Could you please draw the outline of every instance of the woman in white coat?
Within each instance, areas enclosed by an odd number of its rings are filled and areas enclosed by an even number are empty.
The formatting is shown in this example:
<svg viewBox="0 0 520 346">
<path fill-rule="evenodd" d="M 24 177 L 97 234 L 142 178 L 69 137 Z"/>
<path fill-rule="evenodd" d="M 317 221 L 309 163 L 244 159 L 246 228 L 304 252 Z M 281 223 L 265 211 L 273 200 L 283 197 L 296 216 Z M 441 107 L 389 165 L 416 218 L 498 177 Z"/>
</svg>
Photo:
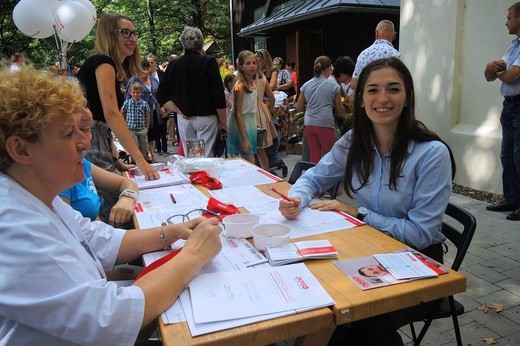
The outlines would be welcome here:
<svg viewBox="0 0 520 346">
<path fill-rule="evenodd" d="M 83 180 L 83 153 L 90 145 L 88 138 L 79 128 L 75 118 L 78 113 L 85 112 L 86 101 L 79 86 L 76 82 L 41 71 L 26 69 L 10 76 L 7 70 L 0 71 L 0 254 L 0 345 L 68 345 L 72 344 L 93 345 L 107 344 L 133 345 L 141 329 L 149 325 L 174 302 L 182 290 L 202 266 L 219 252 L 221 247 L 218 220 L 199 218 L 185 223 L 142 230 L 125 230 L 85 218 L 59 198 L 57 194 Z M 132 286 L 121 288 L 106 279 L 106 273 L 116 265 L 137 259 L 144 253 L 159 250 L 179 239 L 188 239 L 179 254 L 135 282 Z"/>
</svg>

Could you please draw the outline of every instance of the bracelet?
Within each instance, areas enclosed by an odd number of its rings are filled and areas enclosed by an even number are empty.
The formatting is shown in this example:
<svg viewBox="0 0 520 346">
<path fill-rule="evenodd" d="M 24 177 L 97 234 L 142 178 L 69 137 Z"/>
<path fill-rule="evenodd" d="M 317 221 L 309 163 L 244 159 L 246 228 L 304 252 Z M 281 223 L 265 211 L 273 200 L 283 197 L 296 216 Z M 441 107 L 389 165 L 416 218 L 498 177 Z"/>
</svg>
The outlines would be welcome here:
<svg viewBox="0 0 520 346">
<path fill-rule="evenodd" d="M 171 245 L 168 245 L 165 240 L 165 236 L 163 231 L 164 227 L 164 226 L 168 225 L 164 222 L 161 224 L 160 233 L 160 237 L 164 245 L 164 249 L 167 250 L 171 250 Z"/>
</svg>

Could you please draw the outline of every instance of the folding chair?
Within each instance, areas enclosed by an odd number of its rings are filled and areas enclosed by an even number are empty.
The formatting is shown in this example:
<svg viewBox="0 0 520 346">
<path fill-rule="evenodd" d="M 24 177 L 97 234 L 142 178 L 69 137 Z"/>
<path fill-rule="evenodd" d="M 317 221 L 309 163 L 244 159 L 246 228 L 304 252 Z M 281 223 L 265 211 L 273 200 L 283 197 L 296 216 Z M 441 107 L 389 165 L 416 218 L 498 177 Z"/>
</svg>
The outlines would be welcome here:
<svg viewBox="0 0 520 346">
<path fill-rule="evenodd" d="M 315 164 L 310 162 L 302 161 L 298 161 L 300 162 L 297 162 L 289 178 L 288 183 L 293 184 L 294 184 L 299 177 L 307 170 L 315 166 Z M 335 199 L 338 193 L 341 181 L 337 181 L 333 186 L 329 187 L 326 191 L 329 192 L 330 196 L 326 198 Z"/>
<path fill-rule="evenodd" d="M 442 225 L 442 233 L 453 243 L 457 250 L 454 260 L 451 267 L 452 270 L 458 271 L 468 249 L 476 228 L 476 220 L 474 216 L 462 208 L 451 203 L 449 203 L 446 209 L 445 214 L 455 220 L 463 226 L 462 232 L 445 222 Z M 449 296 L 438 301 L 431 313 L 425 319 L 414 322 L 425 322 L 418 336 L 416 336 L 413 321 L 410 325 L 414 345 L 419 345 L 426 333 L 433 320 L 436 319 L 446 318 L 452 316 L 453 324 L 455 330 L 457 345 L 462 346 L 460 330 L 457 316 L 464 314 L 464 306 L 455 300 L 453 296 Z"/>
</svg>

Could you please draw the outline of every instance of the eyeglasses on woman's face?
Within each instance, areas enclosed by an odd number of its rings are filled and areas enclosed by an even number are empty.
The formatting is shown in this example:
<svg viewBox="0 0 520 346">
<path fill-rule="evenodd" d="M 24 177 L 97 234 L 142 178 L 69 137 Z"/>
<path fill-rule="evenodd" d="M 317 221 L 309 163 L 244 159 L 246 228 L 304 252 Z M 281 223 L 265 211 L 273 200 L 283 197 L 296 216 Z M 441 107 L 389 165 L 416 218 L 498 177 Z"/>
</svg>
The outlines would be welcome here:
<svg viewBox="0 0 520 346">
<path fill-rule="evenodd" d="M 122 37 L 125 38 L 129 38 L 133 35 L 137 38 L 139 34 L 137 30 L 133 30 L 133 31 L 129 29 L 119 29 L 118 32 L 121 33 Z"/>
</svg>

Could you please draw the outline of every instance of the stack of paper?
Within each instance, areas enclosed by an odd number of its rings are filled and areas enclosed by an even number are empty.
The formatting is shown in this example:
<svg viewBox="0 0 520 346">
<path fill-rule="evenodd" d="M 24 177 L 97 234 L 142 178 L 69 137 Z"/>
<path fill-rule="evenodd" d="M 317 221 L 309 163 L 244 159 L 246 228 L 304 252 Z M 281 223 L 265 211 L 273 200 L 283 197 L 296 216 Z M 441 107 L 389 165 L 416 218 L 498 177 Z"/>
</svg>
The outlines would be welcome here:
<svg viewBox="0 0 520 346">
<path fill-rule="evenodd" d="M 193 336 L 259 321 L 333 305 L 334 301 L 304 264 L 300 263 L 276 268 L 267 267 L 254 269 L 246 269 L 235 272 L 219 272 L 199 275 L 189 283 L 189 294 L 183 292 L 181 299 L 186 315 L 190 331 Z"/>
<path fill-rule="evenodd" d="M 139 188 L 141 190 L 181 184 L 190 183 L 189 176 L 181 172 L 170 167 L 165 166 L 157 170 L 161 178 L 157 180 L 146 180 L 144 176 L 139 171 L 131 170 L 127 172 L 127 177 L 135 182 Z"/>
<path fill-rule="evenodd" d="M 303 241 L 285 244 L 280 246 L 268 247 L 266 248 L 265 255 L 272 266 L 277 266 L 309 259 L 317 259 L 336 258 L 338 255 L 336 250 L 328 240 L 309 240 L 307 241 Z"/>
</svg>

